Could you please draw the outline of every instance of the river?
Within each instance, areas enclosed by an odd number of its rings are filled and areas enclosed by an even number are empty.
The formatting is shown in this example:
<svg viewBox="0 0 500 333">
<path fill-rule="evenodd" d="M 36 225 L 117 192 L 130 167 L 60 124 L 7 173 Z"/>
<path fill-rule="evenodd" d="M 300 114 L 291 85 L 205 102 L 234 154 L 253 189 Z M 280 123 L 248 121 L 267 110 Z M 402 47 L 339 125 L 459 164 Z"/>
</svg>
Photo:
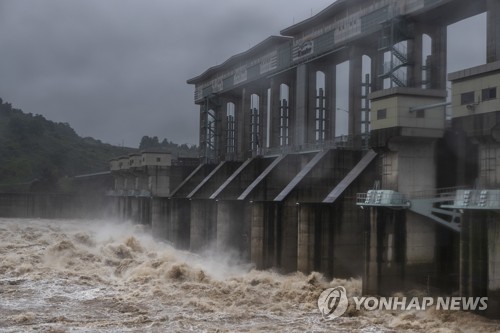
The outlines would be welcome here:
<svg viewBox="0 0 500 333">
<path fill-rule="evenodd" d="M 316 273 L 307 276 L 300 273 L 281 275 L 271 271 L 256 271 L 249 265 L 242 264 L 229 254 L 206 253 L 200 256 L 174 249 L 170 245 L 154 240 L 148 231 L 129 223 L 104 220 L 69 220 L 13 219 L 0 218 L 0 332 L 366 332 L 433 332 L 437 333 L 468 332 L 500 332 L 500 323 L 469 313 L 458 311 L 414 311 L 358 310 L 350 306 L 345 315 L 332 321 L 325 321 L 318 310 L 317 298 L 326 287 L 343 286 L 350 297 L 361 294 L 361 279 L 327 280 L 320 274 Z"/>
</svg>

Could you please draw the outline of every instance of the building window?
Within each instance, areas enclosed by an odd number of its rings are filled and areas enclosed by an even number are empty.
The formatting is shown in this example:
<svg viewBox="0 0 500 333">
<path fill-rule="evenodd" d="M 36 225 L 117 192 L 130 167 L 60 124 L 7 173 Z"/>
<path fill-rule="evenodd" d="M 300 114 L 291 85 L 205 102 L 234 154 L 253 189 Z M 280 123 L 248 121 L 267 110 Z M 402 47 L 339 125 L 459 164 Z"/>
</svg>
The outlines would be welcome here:
<svg viewBox="0 0 500 333">
<path fill-rule="evenodd" d="M 259 110 L 258 108 L 254 108 L 250 110 L 251 112 L 251 127 L 250 131 L 251 137 L 251 150 L 256 151 L 260 146 L 259 138 L 260 134 L 260 117 Z"/>
<path fill-rule="evenodd" d="M 281 147 L 288 146 L 290 137 L 289 135 L 290 119 L 290 110 L 289 106 L 290 88 L 285 84 L 280 84 L 280 101 L 279 114 L 279 142 Z"/>
<path fill-rule="evenodd" d="M 496 99 L 496 87 L 492 88 L 487 88 L 482 90 L 482 100 L 484 101 L 489 100 Z"/>
<path fill-rule="evenodd" d="M 467 92 L 461 94 L 461 105 L 473 104 L 474 102 L 475 96 L 474 92 Z"/>
<path fill-rule="evenodd" d="M 227 119 L 226 136 L 226 153 L 230 155 L 234 154 L 236 149 L 235 150 L 236 146 L 235 117 L 235 104 L 231 102 L 230 102 L 226 104 L 226 115 Z"/>
<path fill-rule="evenodd" d="M 326 138 L 326 112 L 327 114 L 326 105 L 326 98 L 325 93 L 326 77 L 324 73 L 318 70 L 316 73 L 316 105 L 315 131 L 315 138 L 316 142 L 323 142 Z"/>
<path fill-rule="evenodd" d="M 287 146 L 289 143 L 289 112 L 288 101 L 284 98 L 281 103 L 280 110 L 280 146 Z"/>
<path fill-rule="evenodd" d="M 160 162 L 161 160 L 160 156 L 159 158 L 158 156 L 156 159 L 156 162 Z"/>
<path fill-rule="evenodd" d="M 377 110 L 377 120 L 386 119 L 387 115 L 387 109 L 379 109 L 381 110 Z"/>
<path fill-rule="evenodd" d="M 256 94 L 252 94 L 250 97 L 250 146 L 252 151 L 258 152 L 261 145 L 260 140 L 261 119 L 260 106 L 260 96 Z"/>
<path fill-rule="evenodd" d="M 416 118 L 425 118 L 425 110 L 417 110 L 416 113 Z"/>
</svg>

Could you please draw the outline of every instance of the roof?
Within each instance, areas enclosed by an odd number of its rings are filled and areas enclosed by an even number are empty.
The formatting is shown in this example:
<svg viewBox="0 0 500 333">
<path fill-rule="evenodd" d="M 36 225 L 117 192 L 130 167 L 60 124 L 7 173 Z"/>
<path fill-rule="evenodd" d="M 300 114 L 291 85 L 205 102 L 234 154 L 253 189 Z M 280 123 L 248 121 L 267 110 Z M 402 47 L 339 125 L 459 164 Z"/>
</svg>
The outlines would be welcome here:
<svg viewBox="0 0 500 333">
<path fill-rule="evenodd" d="M 199 82 L 207 79 L 220 70 L 237 64 L 244 59 L 266 50 L 273 46 L 282 44 L 286 41 L 290 41 L 292 39 L 290 37 L 280 36 L 271 36 L 266 39 L 248 50 L 232 56 L 223 63 L 219 65 L 211 67 L 204 72 L 202 74 L 188 80 L 187 81 L 188 84 L 195 84 Z"/>
<path fill-rule="evenodd" d="M 156 154 L 171 154 L 171 152 L 169 150 L 160 148 L 157 148 L 153 149 L 145 149 L 140 151 L 141 154 L 149 153 Z"/>
<path fill-rule="evenodd" d="M 333 16 L 338 12 L 354 4 L 365 0 L 338 0 L 321 11 L 317 14 L 307 19 L 297 23 L 291 26 L 280 31 L 281 35 L 288 36 L 293 36 L 298 34 L 303 31 L 315 26 L 317 26 L 320 22 L 325 20 Z"/>
<path fill-rule="evenodd" d="M 110 175 L 111 173 L 111 171 L 102 171 L 104 172 L 91 173 L 89 174 L 75 175 L 73 178 L 77 179 L 86 178 L 96 177 Z"/>
<path fill-rule="evenodd" d="M 448 74 L 448 81 L 457 81 L 470 78 L 475 76 L 479 76 L 492 73 L 490 72 L 500 71 L 500 61 L 496 61 L 498 62 L 493 62 L 469 68 L 454 72 Z"/>
<path fill-rule="evenodd" d="M 127 159 L 129 159 L 129 156 L 127 155 L 123 155 L 118 157 L 117 156 L 116 160 Z"/>
<path fill-rule="evenodd" d="M 368 98 L 372 100 L 383 98 L 394 95 L 400 95 L 413 96 L 437 98 L 446 98 L 447 94 L 446 90 L 432 89 L 428 89 L 408 87 L 395 87 L 386 89 L 379 90 L 369 94 Z"/>
</svg>

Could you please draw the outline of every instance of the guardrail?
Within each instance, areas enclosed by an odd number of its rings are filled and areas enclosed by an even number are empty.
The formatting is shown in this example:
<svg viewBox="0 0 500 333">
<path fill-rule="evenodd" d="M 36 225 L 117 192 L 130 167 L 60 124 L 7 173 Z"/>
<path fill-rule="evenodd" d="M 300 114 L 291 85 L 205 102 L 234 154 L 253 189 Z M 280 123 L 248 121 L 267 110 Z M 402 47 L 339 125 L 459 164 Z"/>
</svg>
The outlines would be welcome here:
<svg viewBox="0 0 500 333">
<path fill-rule="evenodd" d="M 104 193 L 108 196 L 120 196 L 139 197 L 151 197 L 152 195 L 151 191 L 147 190 L 109 190 Z"/>
<path fill-rule="evenodd" d="M 266 156 L 287 154 L 299 152 L 316 151 L 331 149 L 336 149 L 340 148 L 349 149 L 353 149 L 358 146 L 363 149 L 367 149 L 369 145 L 369 134 L 362 134 L 364 135 L 351 136 L 347 135 L 339 136 L 331 140 L 326 140 L 319 142 L 311 143 L 307 143 L 297 146 L 288 146 L 268 148 L 262 149 L 262 155 Z"/>
<path fill-rule="evenodd" d="M 500 210 L 500 189 L 461 189 L 457 190 L 454 196 L 449 202 L 445 203 L 442 207 L 446 208 L 461 209 L 475 209 L 496 210 Z"/>
<path fill-rule="evenodd" d="M 441 208 L 456 209 L 481 209 L 500 210 L 500 189 L 472 189 L 462 186 L 458 187 L 454 187 L 417 191 L 404 194 L 395 191 L 387 190 L 371 190 L 366 193 L 358 193 L 356 197 L 356 204 L 359 206 L 367 205 L 368 206 L 408 206 L 412 200 L 421 200 L 425 199 L 432 200 L 439 203 Z"/>
<path fill-rule="evenodd" d="M 454 197 L 456 192 L 460 190 L 469 188 L 466 186 L 458 186 L 456 187 L 451 187 L 432 189 L 422 190 L 409 192 L 407 195 L 408 199 L 420 199 L 439 198 L 443 198 Z"/>
<path fill-rule="evenodd" d="M 356 204 L 359 206 L 378 206 L 401 207 L 408 207 L 408 200 L 405 195 L 395 191 L 387 190 L 371 190 L 366 193 L 358 193 L 356 197 Z"/>
</svg>

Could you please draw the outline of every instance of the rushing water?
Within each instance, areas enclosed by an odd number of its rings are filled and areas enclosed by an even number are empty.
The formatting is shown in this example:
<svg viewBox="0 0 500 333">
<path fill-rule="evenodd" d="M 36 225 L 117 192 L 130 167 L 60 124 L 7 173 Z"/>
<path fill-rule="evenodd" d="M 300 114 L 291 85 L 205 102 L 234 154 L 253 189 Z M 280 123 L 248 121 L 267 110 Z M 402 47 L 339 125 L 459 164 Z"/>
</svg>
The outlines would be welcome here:
<svg viewBox="0 0 500 333">
<path fill-rule="evenodd" d="M 239 264 L 229 256 L 210 254 L 199 256 L 176 250 L 166 244 L 155 241 L 147 232 L 130 224 L 109 221 L 57 220 L 0 219 L 0 332 L 190 332 L 398 332 L 500 332 L 500 323 L 465 312 L 411 311 L 358 311 L 350 307 L 346 315 L 333 321 L 324 321 L 317 308 L 317 298 L 325 288 L 340 285 L 344 286 L 351 297 L 360 294 L 361 284 L 360 279 L 327 281 L 320 274 L 314 273 L 308 276 L 298 273 L 284 276 L 270 271 L 256 271 L 247 266 Z"/>
</svg>

